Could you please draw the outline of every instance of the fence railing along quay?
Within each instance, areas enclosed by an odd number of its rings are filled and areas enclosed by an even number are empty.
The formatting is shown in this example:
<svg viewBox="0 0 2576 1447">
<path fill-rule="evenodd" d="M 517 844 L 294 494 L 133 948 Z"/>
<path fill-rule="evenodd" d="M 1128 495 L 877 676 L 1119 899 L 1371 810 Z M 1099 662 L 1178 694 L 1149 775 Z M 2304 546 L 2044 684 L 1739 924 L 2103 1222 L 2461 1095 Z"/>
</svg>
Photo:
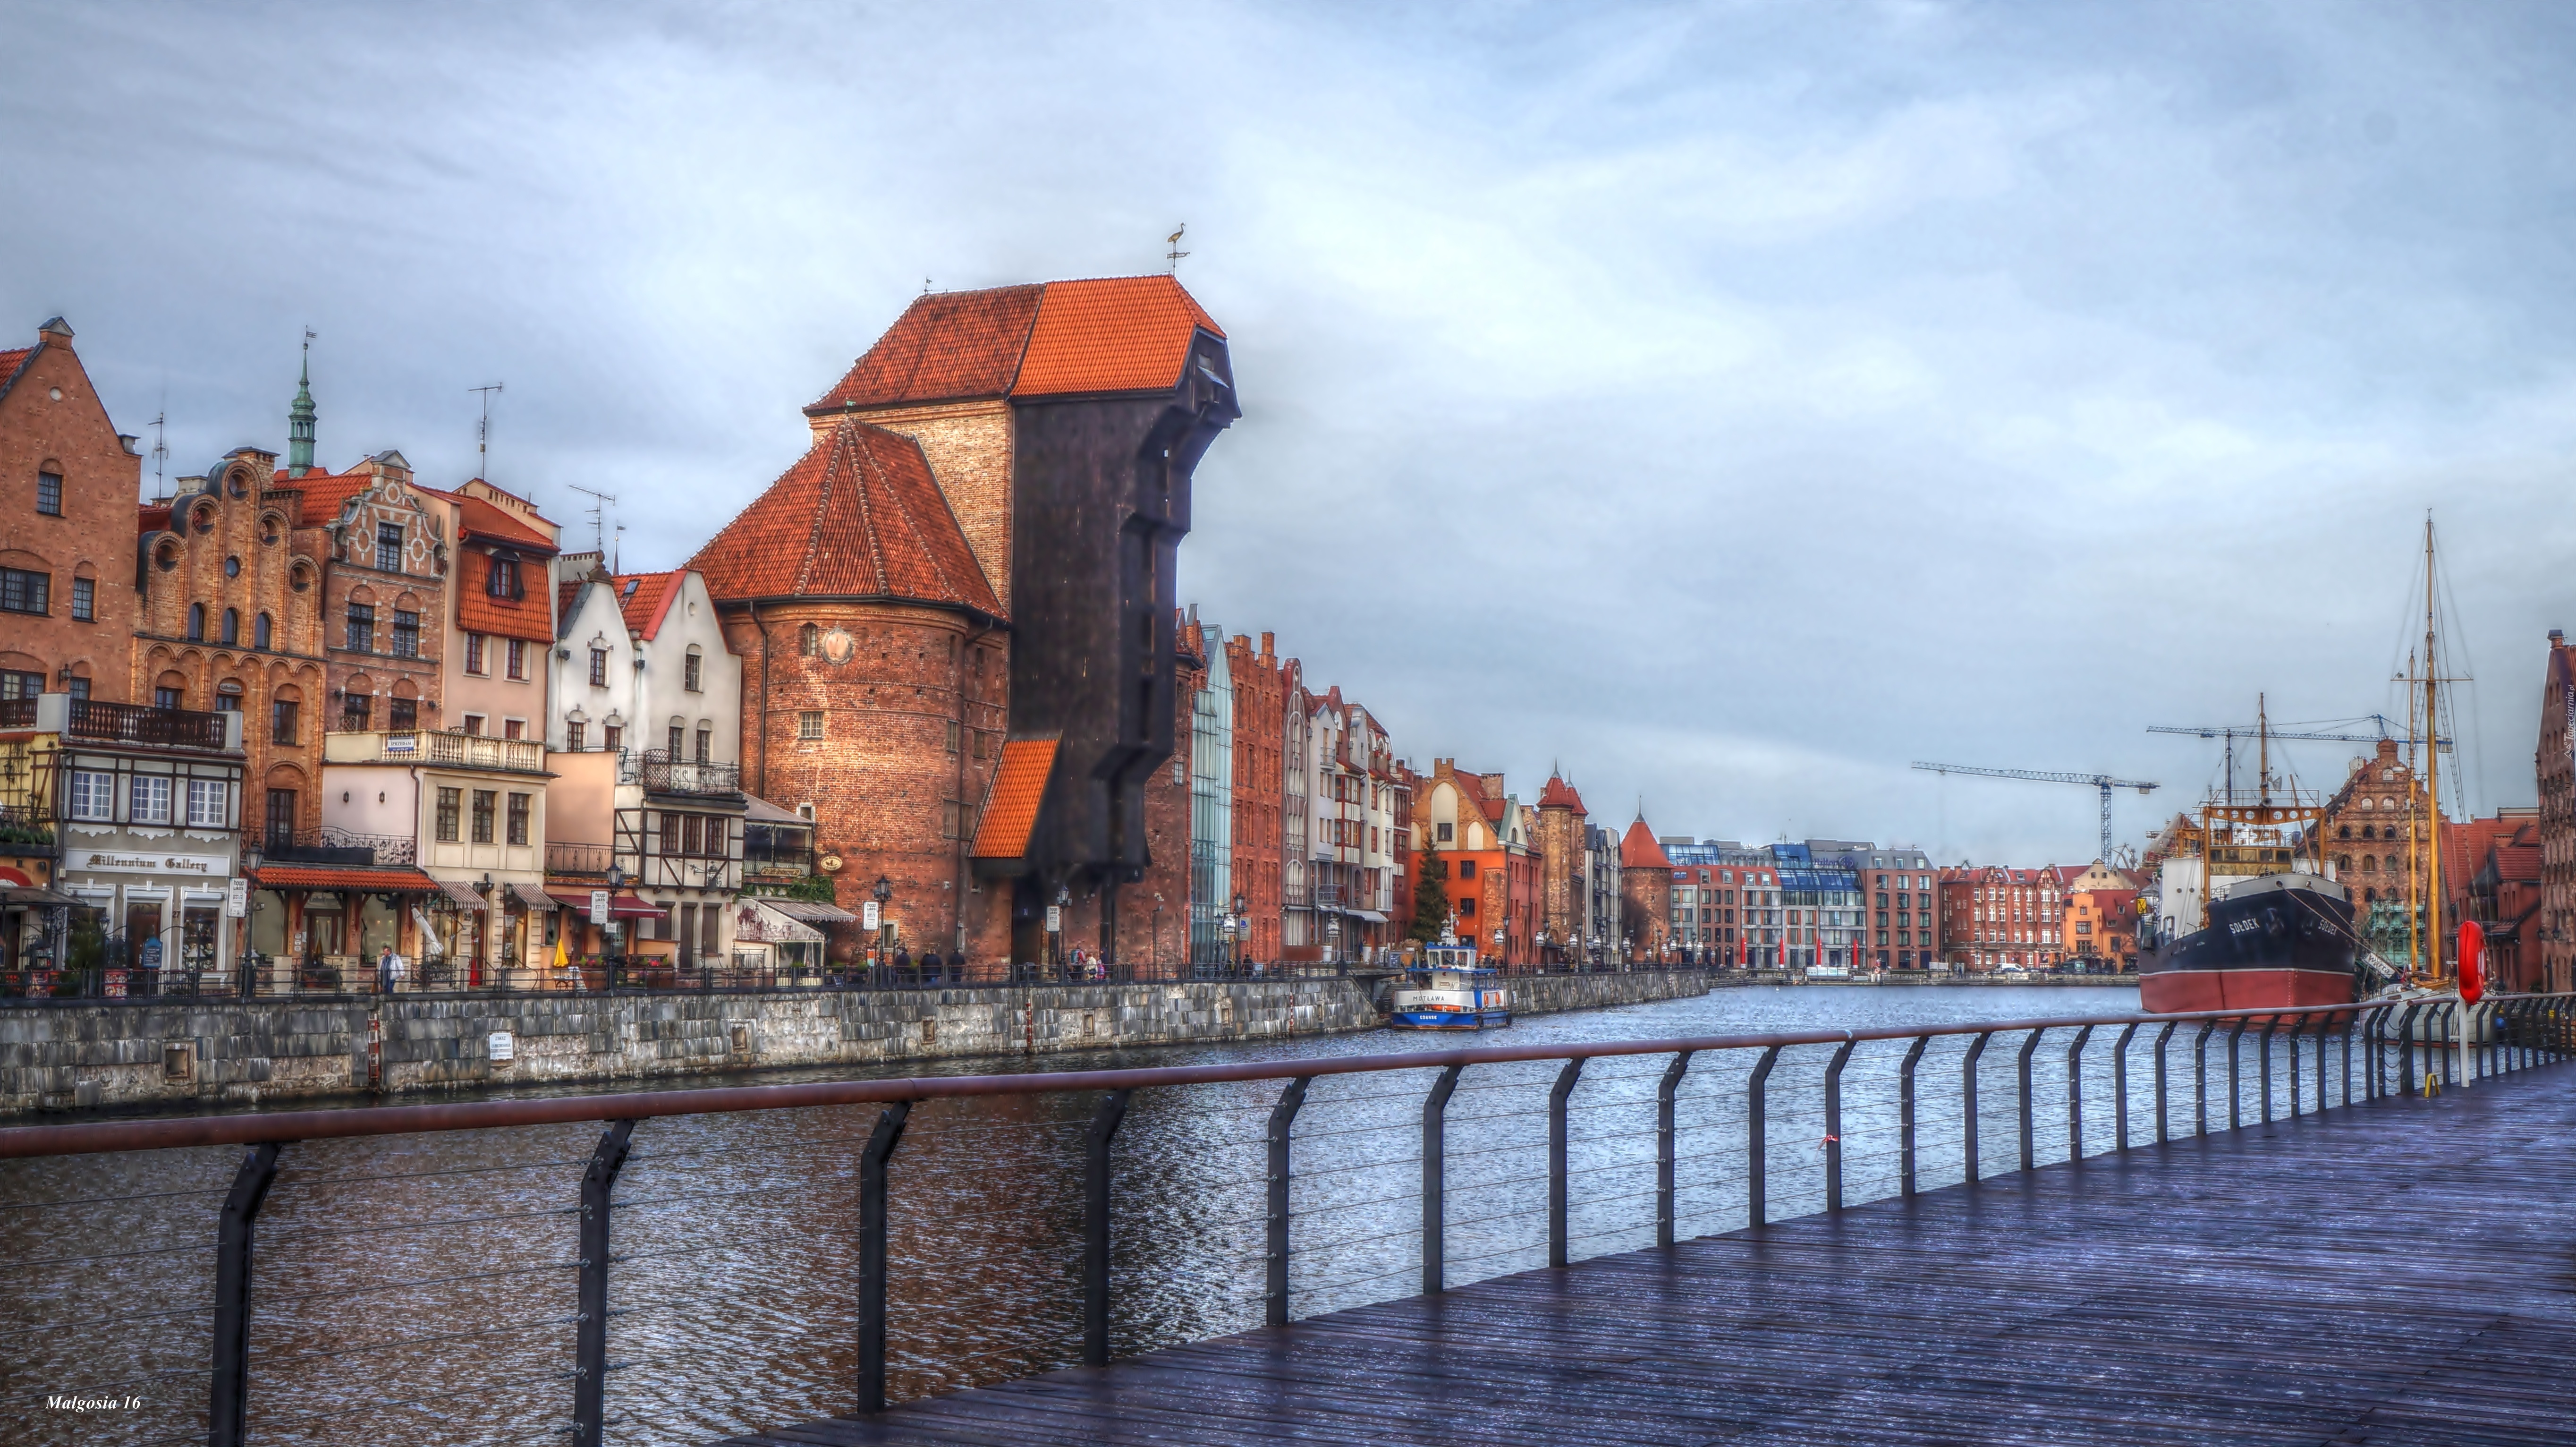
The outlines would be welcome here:
<svg viewBox="0 0 2576 1447">
<path fill-rule="evenodd" d="M 2576 996 L 2552 995 L 2172 1016 L 2129 1015 L 1277 1059 L 1180 1067 L 911 1078 L 0 1128 L 0 1320 L 11 1339 L 0 1413 L 42 1425 L 41 1398 L 154 1393 L 164 1407 L 138 1440 L 455 1440 L 702 1441 L 731 1424 L 826 1415 L 1351 1306 L 1675 1240 L 2239 1126 L 2393 1102 L 2566 1059 L 2576 1048 Z M 740 1307 L 705 1293 L 745 1280 Z"/>
</svg>

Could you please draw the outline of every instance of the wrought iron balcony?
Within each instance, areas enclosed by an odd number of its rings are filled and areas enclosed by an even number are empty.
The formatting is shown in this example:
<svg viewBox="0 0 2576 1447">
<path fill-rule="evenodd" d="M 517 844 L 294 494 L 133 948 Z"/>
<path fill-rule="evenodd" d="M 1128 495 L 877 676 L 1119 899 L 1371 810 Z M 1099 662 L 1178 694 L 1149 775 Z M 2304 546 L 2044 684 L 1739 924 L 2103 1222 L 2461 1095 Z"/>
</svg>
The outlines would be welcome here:
<svg viewBox="0 0 2576 1447">
<path fill-rule="evenodd" d="M 423 730 L 337 731 L 325 735 L 325 763 L 399 762 L 533 774 L 544 774 L 546 749 L 542 741 L 499 738 L 455 732 Z"/>
<path fill-rule="evenodd" d="M 0 700 L 0 728 L 30 728 L 36 723 L 38 700 L 33 696 Z"/>
<path fill-rule="evenodd" d="M 186 747 L 219 750 L 225 747 L 227 727 L 223 713 L 159 708 L 74 698 L 69 701 L 69 737 L 81 740 Z"/>
<path fill-rule="evenodd" d="M 416 843 L 410 837 L 363 834 L 325 825 L 316 831 L 273 827 L 265 831 L 262 846 L 266 863 L 355 867 L 413 866 L 417 861 Z"/>
<path fill-rule="evenodd" d="M 699 796 L 739 796 L 741 792 L 739 765 L 674 759 L 668 749 L 652 749 L 629 761 L 627 782 L 640 784 L 648 793 Z"/>
</svg>

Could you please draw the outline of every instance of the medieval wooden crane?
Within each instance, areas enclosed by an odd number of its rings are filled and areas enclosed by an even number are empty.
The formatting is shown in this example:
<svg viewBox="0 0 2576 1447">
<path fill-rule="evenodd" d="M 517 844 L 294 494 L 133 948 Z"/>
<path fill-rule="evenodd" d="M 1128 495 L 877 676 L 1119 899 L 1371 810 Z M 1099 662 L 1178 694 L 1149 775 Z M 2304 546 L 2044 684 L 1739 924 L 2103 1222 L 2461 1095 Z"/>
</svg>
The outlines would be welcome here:
<svg viewBox="0 0 2576 1447">
<path fill-rule="evenodd" d="M 1977 777 L 2088 785 L 2098 788 L 2100 801 L 2100 861 L 2107 863 L 2111 859 L 2113 845 L 2111 813 L 2112 791 L 2116 788 L 2133 788 L 2143 795 L 2161 786 L 2155 782 L 2126 780 L 2103 774 L 1992 768 L 1916 761 L 1910 767 L 1945 775 L 1956 774 Z"/>
</svg>

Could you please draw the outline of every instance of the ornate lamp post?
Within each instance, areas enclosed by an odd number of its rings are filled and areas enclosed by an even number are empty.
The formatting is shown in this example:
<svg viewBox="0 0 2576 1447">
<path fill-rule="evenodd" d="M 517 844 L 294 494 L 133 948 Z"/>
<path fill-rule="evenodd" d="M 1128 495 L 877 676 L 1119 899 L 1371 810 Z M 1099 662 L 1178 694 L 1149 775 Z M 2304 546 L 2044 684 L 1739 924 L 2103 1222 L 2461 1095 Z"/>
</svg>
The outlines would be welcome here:
<svg viewBox="0 0 2576 1447">
<path fill-rule="evenodd" d="M 881 874 L 871 887 L 870 894 L 878 906 L 878 931 L 876 945 L 877 957 L 882 961 L 891 936 L 891 920 L 887 909 L 893 890 L 889 877 Z"/>
<path fill-rule="evenodd" d="M 1230 933 L 1232 937 L 1235 972 L 1239 975 L 1242 971 L 1246 928 L 1248 922 L 1244 917 L 1246 906 L 1245 896 L 1238 892 L 1233 895 L 1231 902 Z"/>
</svg>

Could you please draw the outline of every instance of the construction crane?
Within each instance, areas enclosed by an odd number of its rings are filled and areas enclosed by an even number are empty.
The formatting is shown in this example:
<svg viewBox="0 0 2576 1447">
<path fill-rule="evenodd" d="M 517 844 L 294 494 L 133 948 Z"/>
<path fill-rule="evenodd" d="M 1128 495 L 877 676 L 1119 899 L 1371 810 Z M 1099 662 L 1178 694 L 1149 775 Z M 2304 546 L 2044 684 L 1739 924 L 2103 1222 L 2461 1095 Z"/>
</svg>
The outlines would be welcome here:
<svg viewBox="0 0 2576 1447">
<path fill-rule="evenodd" d="M 2382 714 L 2365 715 L 2358 721 L 2378 724 L 2379 732 L 2371 734 L 2318 731 L 2270 731 L 2270 737 L 2275 739 L 2356 742 L 2374 742 L 2401 736 L 2392 733 L 2393 723 Z M 2235 737 L 2256 737 L 2259 725 L 2231 726 L 2148 726 L 2149 733 L 2197 736 L 2204 739 L 2227 739 L 2231 746 Z M 2446 753 L 2453 752 L 2453 740 L 2438 739 L 2438 746 Z"/>
<path fill-rule="evenodd" d="M 1968 776 L 2059 783 L 2090 785 L 2098 788 L 2100 801 L 2100 861 L 2109 864 L 2113 851 L 2111 807 L 2112 793 L 2115 788 L 2133 788 L 2143 795 L 2161 786 L 2155 782 L 2118 779 L 2104 774 L 2006 769 L 1932 763 L 1916 761 L 1910 767 L 1946 775 L 1955 773 Z"/>
</svg>

